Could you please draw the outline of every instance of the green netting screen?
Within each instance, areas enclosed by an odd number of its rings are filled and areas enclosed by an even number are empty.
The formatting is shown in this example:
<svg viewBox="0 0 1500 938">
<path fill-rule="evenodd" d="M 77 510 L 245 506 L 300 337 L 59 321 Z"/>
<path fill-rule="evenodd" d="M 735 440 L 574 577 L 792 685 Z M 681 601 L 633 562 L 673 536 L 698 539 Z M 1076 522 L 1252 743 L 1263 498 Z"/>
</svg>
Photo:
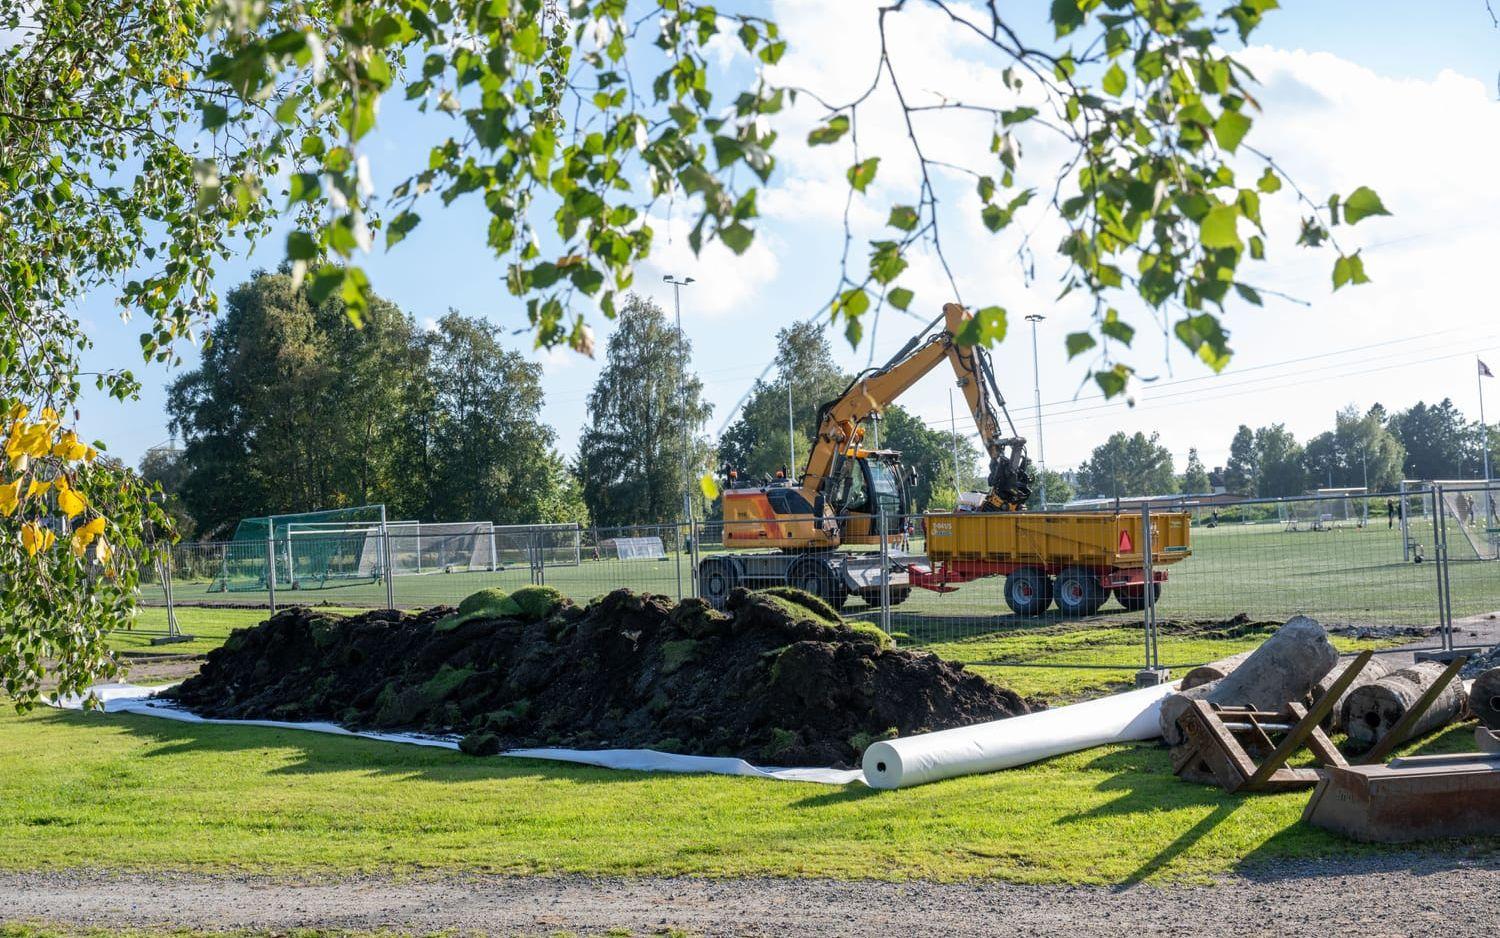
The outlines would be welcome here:
<svg viewBox="0 0 1500 938">
<path fill-rule="evenodd" d="M 222 591 L 264 591 L 269 587 L 273 563 L 277 589 L 314 589 L 376 579 L 383 575 L 382 545 L 379 526 L 384 518 L 383 505 L 366 506 L 244 519 L 237 526 L 232 541 L 226 544 L 220 572 L 213 588 Z"/>
</svg>

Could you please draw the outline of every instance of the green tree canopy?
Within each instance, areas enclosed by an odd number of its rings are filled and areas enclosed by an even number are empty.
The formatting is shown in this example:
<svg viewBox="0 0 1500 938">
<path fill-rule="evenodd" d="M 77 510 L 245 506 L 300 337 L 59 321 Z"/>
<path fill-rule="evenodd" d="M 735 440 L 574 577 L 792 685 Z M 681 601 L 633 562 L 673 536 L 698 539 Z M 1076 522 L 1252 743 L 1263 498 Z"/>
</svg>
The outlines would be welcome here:
<svg viewBox="0 0 1500 938">
<path fill-rule="evenodd" d="M 1148 437 L 1139 431 L 1132 435 L 1117 431 L 1104 443 L 1093 450 L 1090 458 L 1078 468 L 1079 492 L 1087 497 L 1131 497 L 1170 494 L 1178 491 L 1171 453 L 1159 441 L 1159 435 L 1154 432 Z"/>
<path fill-rule="evenodd" d="M 595 524 L 605 527 L 676 522 L 681 517 L 684 491 L 694 499 L 696 517 L 703 518 L 702 496 L 694 481 L 708 465 L 712 450 L 698 429 L 713 410 L 702 398 L 702 382 L 688 368 L 692 348 L 652 301 L 631 294 L 625 303 L 607 345 L 606 362 L 588 399 L 589 421 L 582 434 L 577 465 L 584 499 Z M 684 455 L 684 436 L 689 450 Z"/>
<path fill-rule="evenodd" d="M 1391 416 L 1388 423 L 1389 432 L 1405 447 L 1404 478 L 1434 480 L 1476 478 L 1482 471 L 1482 455 L 1475 430 L 1449 398 L 1444 398 L 1440 403 L 1433 405 L 1420 402 Z"/>
<path fill-rule="evenodd" d="M 1261 497 L 1282 497 L 1303 493 L 1308 485 L 1303 464 L 1303 449 L 1283 424 L 1278 423 L 1255 431 L 1254 439 L 1257 473 L 1254 493 Z"/>
<path fill-rule="evenodd" d="M 1035 510 L 1043 509 L 1042 493 L 1045 489 L 1047 505 L 1055 508 L 1074 499 L 1076 494 L 1073 484 L 1062 474 L 1050 469 L 1042 469 L 1037 471 L 1038 484 L 1033 486 L 1033 491 L 1026 507 Z"/>
<path fill-rule="evenodd" d="M 1189 448 L 1188 458 L 1180 484 L 1181 491 L 1188 494 L 1206 494 L 1212 492 L 1212 485 L 1207 471 L 1199 456 L 1197 448 Z"/>
<path fill-rule="evenodd" d="M 575 496 L 568 510 L 569 473 L 551 449 L 555 432 L 541 422 L 540 367 L 501 345 L 495 325 L 449 312 L 430 334 L 416 330 L 410 317 L 377 296 L 368 306 L 363 329 L 351 326 L 337 297 L 312 305 L 306 284 L 294 288 L 289 273 L 259 274 L 229 294 L 226 314 L 217 322 L 199 368 L 181 375 L 172 386 L 167 409 L 185 438 L 175 490 L 206 536 L 227 536 L 240 518 L 384 502 L 394 517 L 433 521 L 486 520 L 509 524 L 583 519 Z"/>
<path fill-rule="evenodd" d="M 776 334 L 775 372 L 770 380 L 756 380 L 736 420 L 726 430 L 719 441 L 720 462 L 739 471 L 743 479 L 759 479 L 786 467 L 793 478 L 799 477 L 817 430 L 817 408 L 841 394 L 850 379 L 836 364 L 825 330 L 811 324 L 782 327 Z M 792 444 L 788 445 L 788 407 L 792 423 Z"/>
<path fill-rule="evenodd" d="M 198 367 L 179 376 L 170 387 L 167 412 L 184 441 L 182 459 L 187 471 L 180 489 L 182 501 L 206 537 L 228 537 L 239 518 L 379 502 L 389 490 L 391 440 L 400 408 L 402 361 L 412 354 L 413 324 L 393 304 L 377 298 L 368 304 L 363 329 L 352 326 L 338 297 L 312 303 L 306 284 L 295 286 L 288 272 L 260 273 L 230 292 L 224 316 L 216 321 Z"/>
<path fill-rule="evenodd" d="M 1340 410 L 1336 416 L 1335 429 L 1321 434 L 1308 442 L 1303 456 L 1310 487 L 1367 487 L 1373 492 L 1396 490 L 1403 476 L 1405 448 L 1388 429 L 1383 419 L 1384 411 L 1378 405 L 1363 415 L 1353 406 Z"/>
<path fill-rule="evenodd" d="M 1258 455 L 1256 451 L 1254 433 L 1247 425 L 1241 425 L 1237 430 L 1231 442 L 1228 460 L 1224 469 L 1224 482 L 1227 492 L 1244 495 L 1253 495 L 1258 491 L 1259 477 Z"/>
<path fill-rule="evenodd" d="M 540 420 L 544 401 L 541 366 L 501 344 L 497 325 L 450 311 L 420 343 L 427 360 L 426 379 L 432 404 L 427 445 L 428 476 L 411 480 L 428 499 L 419 517 L 437 520 L 488 520 L 509 524 L 587 520 L 579 515 L 564 465 L 551 449 L 556 433 Z"/>
</svg>

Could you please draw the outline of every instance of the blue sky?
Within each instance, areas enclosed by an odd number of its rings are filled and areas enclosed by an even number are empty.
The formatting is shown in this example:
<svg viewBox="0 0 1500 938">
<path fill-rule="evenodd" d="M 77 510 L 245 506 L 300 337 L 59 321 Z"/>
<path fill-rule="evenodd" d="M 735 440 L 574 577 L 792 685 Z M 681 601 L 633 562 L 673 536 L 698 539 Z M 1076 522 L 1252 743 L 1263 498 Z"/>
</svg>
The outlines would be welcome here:
<svg viewBox="0 0 1500 938">
<path fill-rule="evenodd" d="M 960 284 L 970 305 L 999 301 L 1011 311 L 1012 335 L 995 353 L 997 375 L 1024 434 L 1033 432 L 1031 347 L 1022 316 L 1041 312 L 1041 392 L 1049 466 L 1072 468 L 1112 429 L 1159 431 L 1180 464 L 1195 445 L 1210 466 L 1221 463 L 1236 425 L 1284 422 L 1303 440 L 1331 425 L 1335 410 L 1344 405 L 1398 407 L 1448 396 L 1475 413 L 1474 353 L 1500 358 L 1500 328 L 1489 306 L 1500 197 L 1490 169 L 1500 148 L 1500 113 L 1494 103 L 1500 39 L 1481 0 L 1423 3 L 1290 0 L 1269 17 L 1245 56 L 1262 78 L 1265 112 L 1249 140 L 1274 154 L 1316 195 L 1370 183 L 1396 215 L 1359 226 L 1349 245 L 1363 248 L 1374 284 L 1331 295 L 1327 279 L 1332 257 L 1295 250 L 1295 206 L 1268 213 L 1273 257 L 1254 281 L 1301 298 L 1308 306 L 1271 300 L 1263 310 L 1235 306 L 1228 318 L 1238 356 L 1225 374 L 1215 377 L 1157 336 L 1141 335 L 1132 362 L 1160 381 L 1142 391 L 1134 408 L 1079 393 L 1084 366 L 1066 361 L 1061 336 L 1087 320 L 1084 308 L 1053 302 L 1057 292 L 1043 208 L 1026 222 L 1037 235 L 1038 278 L 1028 286 L 1011 258 L 1015 244 L 968 237 L 974 227 L 953 205 Z M 716 414 L 704 430 L 711 434 L 769 361 L 777 328 L 807 317 L 831 290 L 842 231 L 826 206 L 839 203 L 846 156 L 791 147 L 762 205 L 766 220 L 756 246 L 740 259 L 720 249 L 692 259 L 674 219 L 660 219 L 657 254 L 638 273 L 637 288 L 671 308 L 662 273 L 690 274 L 699 281 L 684 292 L 684 325 Z M 531 349 L 521 306 L 500 285 L 500 266 L 483 246 L 484 218 L 478 203 L 461 202 L 444 212 L 431 205 L 415 234 L 389 255 L 380 247 L 365 263 L 376 289 L 422 321 L 453 308 L 514 330 L 513 347 Z M 78 310 L 95 345 L 88 368 L 132 366 L 145 383 L 140 400 L 121 404 L 91 394 L 82 409 L 82 431 L 130 462 L 167 437 L 164 387 L 173 374 L 138 361 L 137 326 L 120 322 L 109 293 L 89 297 Z M 840 88 L 868 57 L 860 4 L 786 0 L 772 5 L 793 44 L 783 67 L 787 76 Z M 545 366 L 546 420 L 557 429 L 559 450 L 573 454 L 599 363 L 565 351 L 533 353 Z M 391 186 L 421 161 L 435 133 L 390 101 L 369 151 L 377 189 Z M 906 30 L 913 60 L 930 63 L 913 80 L 970 82 L 986 73 L 931 21 L 914 16 Z M 873 339 L 856 350 L 834 335 L 835 351 L 850 370 L 891 354 L 921 324 L 888 312 Z M 947 425 L 949 375 L 933 375 L 902 402 L 933 424 Z M 217 283 L 225 290 L 259 267 L 275 267 L 282 247 L 279 238 L 224 266 Z M 892 156 L 870 194 L 868 215 L 883 219 L 883 205 L 902 196 L 900 162 Z M 927 263 L 912 267 L 922 319 L 936 315 L 946 296 Z M 815 114 L 789 114 L 787 140 L 800 140 Z M 1027 151 L 1034 172 L 1045 175 L 1049 150 L 1043 140 Z M 736 75 L 746 64 L 726 56 L 722 65 Z M 609 322 L 594 318 L 601 341 L 609 334 Z M 186 368 L 196 360 L 192 348 L 183 347 Z M 880 147 L 878 123 L 869 136 Z"/>
</svg>

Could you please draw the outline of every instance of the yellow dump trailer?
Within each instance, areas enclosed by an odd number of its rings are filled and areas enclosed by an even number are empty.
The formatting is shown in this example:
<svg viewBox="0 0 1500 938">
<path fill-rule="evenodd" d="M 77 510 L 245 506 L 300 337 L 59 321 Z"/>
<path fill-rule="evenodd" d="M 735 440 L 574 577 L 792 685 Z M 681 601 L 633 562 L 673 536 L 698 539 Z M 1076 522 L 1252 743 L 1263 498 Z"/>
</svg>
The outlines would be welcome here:
<svg viewBox="0 0 1500 938">
<path fill-rule="evenodd" d="M 1006 604 L 1019 615 L 1038 616 L 1054 603 L 1065 617 L 1095 614 L 1111 596 L 1128 609 L 1139 610 L 1146 604 L 1147 571 L 1143 554 L 1142 515 L 1133 513 L 1073 512 L 958 512 L 925 515 L 924 522 L 929 565 L 910 568 L 911 585 L 942 592 L 952 591 L 957 584 L 984 577 L 1004 575 Z M 1189 516 L 1184 512 L 1151 513 L 1151 589 L 1159 597 L 1169 566 L 1191 555 Z"/>
</svg>

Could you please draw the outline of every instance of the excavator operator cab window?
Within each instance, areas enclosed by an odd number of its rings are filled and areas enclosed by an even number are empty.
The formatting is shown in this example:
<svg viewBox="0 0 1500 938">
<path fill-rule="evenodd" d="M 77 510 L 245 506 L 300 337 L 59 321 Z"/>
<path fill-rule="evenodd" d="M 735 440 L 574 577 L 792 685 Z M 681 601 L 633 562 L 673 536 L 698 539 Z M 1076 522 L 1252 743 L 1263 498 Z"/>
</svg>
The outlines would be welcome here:
<svg viewBox="0 0 1500 938">
<path fill-rule="evenodd" d="M 891 524 L 899 526 L 901 516 L 904 512 L 904 503 L 902 479 L 899 473 L 899 464 L 871 459 L 863 461 L 868 477 L 869 491 L 872 497 L 868 497 L 866 511 L 875 516 L 884 510 Z"/>
</svg>

